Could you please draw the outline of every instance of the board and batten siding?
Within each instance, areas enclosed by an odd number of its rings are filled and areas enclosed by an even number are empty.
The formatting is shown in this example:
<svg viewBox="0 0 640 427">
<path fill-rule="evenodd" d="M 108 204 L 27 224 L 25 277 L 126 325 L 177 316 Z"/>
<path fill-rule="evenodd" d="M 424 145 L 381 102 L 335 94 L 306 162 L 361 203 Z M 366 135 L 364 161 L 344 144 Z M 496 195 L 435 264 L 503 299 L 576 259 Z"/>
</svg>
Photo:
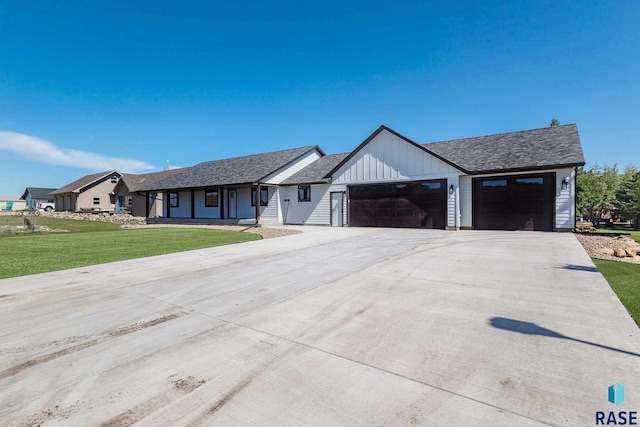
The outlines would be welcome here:
<svg viewBox="0 0 640 427">
<path fill-rule="evenodd" d="M 461 174 L 459 170 L 391 133 L 384 129 L 366 145 L 355 154 L 349 161 L 333 174 L 332 183 L 337 184 L 402 181 L 407 180 L 418 180 L 444 178 Z"/>
<path fill-rule="evenodd" d="M 287 165 L 281 168 L 260 182 L 268 184 L 279 184 L 283 181 L 321 157 L 320 153 L 316 150 L 312 150 L 299 158 L 294 162 Z"/>
</svg>

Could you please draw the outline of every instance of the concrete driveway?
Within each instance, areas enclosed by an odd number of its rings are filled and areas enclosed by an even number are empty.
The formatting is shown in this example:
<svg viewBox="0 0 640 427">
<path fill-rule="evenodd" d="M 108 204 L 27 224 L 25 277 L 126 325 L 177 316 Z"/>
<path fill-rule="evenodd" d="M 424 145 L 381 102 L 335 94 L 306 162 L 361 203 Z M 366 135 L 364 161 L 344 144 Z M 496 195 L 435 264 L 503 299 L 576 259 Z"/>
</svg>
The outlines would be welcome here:
<svg viewBox="0 0 640 427">
<path fill-rule="evenodd" d="M 299 235 L 0 281 L 0 420 L 2 425 L 130 425 L 352 425 L 492 425 L 595 425 L 595 411 L 640 410 L 640 332 L 572 234 L 505 232 L 308 228 Z M 617 408 L 607 401 L 607 388 L 618 381 L 627 388 L 627 402 Z"/>
</svg>

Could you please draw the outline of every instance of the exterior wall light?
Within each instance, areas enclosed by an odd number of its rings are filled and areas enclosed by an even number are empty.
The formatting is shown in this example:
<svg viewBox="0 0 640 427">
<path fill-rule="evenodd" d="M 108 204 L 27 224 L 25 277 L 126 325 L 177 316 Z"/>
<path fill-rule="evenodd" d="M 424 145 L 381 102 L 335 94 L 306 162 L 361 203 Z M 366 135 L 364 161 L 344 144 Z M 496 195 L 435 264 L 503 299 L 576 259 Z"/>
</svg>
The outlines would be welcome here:
<svg viewBox="0 0 640 427">
<path fill-rule="evenodd" d="M 454 192 L 454 187 L 452 183 L 449 187 L 449 193 L 451 196 Z"/>
<path fill-rule="evenodd" d="M 566 190 L 568 187 L 569 181 L 569 177 L 565 177 L 562 181 L 561 188 L 562 190 Z"/>
</svg>

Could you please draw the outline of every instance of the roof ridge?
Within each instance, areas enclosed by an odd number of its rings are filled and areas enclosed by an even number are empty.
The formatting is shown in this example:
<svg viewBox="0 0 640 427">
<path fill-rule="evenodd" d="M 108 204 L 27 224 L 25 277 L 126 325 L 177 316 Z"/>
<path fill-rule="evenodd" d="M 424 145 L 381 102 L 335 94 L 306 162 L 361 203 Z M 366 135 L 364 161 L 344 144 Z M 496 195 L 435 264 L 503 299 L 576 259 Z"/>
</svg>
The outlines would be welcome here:
<svg viewBox="0 0 640 427">
<path fill-rule="evenodd" d="M 285 149 L 266 152 L 233 157 L 223 158 L 201 162 L 191 167 L 193 167 L 214 162 L 241 159 L 245 158 L 258 156 L 278 153 L 289 151 L 306 149 L 309 150 L 320 147 L 317 145 L 311 145 L 307 146 L 297 147 Z M 189 167 L 185 167 L 185 169 Z"/>
<path fill-rule="evenodd" d="M 448 140 L 434 141 L 426 143 L 421 143 L 421 145 L 425 145 L 445 143 L 464 140 L 485 138 L 506 135 L 530 132 L 541 130 L 548 130 L 556 127 L 560 128 L 565 127 L 574 126 L 578 127 L 576 123 L 572 123 L 568 124 L 555 126 L 551 126 L 536 128 L 524 130 L 504 132 L 492 134 L 461 138 L 450 139 Z"/>
</svg>

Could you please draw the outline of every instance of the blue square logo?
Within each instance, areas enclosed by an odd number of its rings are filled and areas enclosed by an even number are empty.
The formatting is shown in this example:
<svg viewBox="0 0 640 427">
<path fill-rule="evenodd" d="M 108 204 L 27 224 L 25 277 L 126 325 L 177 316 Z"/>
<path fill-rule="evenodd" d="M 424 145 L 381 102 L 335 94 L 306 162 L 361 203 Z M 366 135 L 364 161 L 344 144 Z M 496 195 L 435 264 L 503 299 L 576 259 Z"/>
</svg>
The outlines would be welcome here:
<svg viewBox="0 0 640 427">
<path fill-rule="evenodd" d="M 608 388 L 608 401 L 613 404 L 619 406 L 624 403 L 625 399 L 625 389 L 623 385 L 618 382 Z"/>
</svg>

